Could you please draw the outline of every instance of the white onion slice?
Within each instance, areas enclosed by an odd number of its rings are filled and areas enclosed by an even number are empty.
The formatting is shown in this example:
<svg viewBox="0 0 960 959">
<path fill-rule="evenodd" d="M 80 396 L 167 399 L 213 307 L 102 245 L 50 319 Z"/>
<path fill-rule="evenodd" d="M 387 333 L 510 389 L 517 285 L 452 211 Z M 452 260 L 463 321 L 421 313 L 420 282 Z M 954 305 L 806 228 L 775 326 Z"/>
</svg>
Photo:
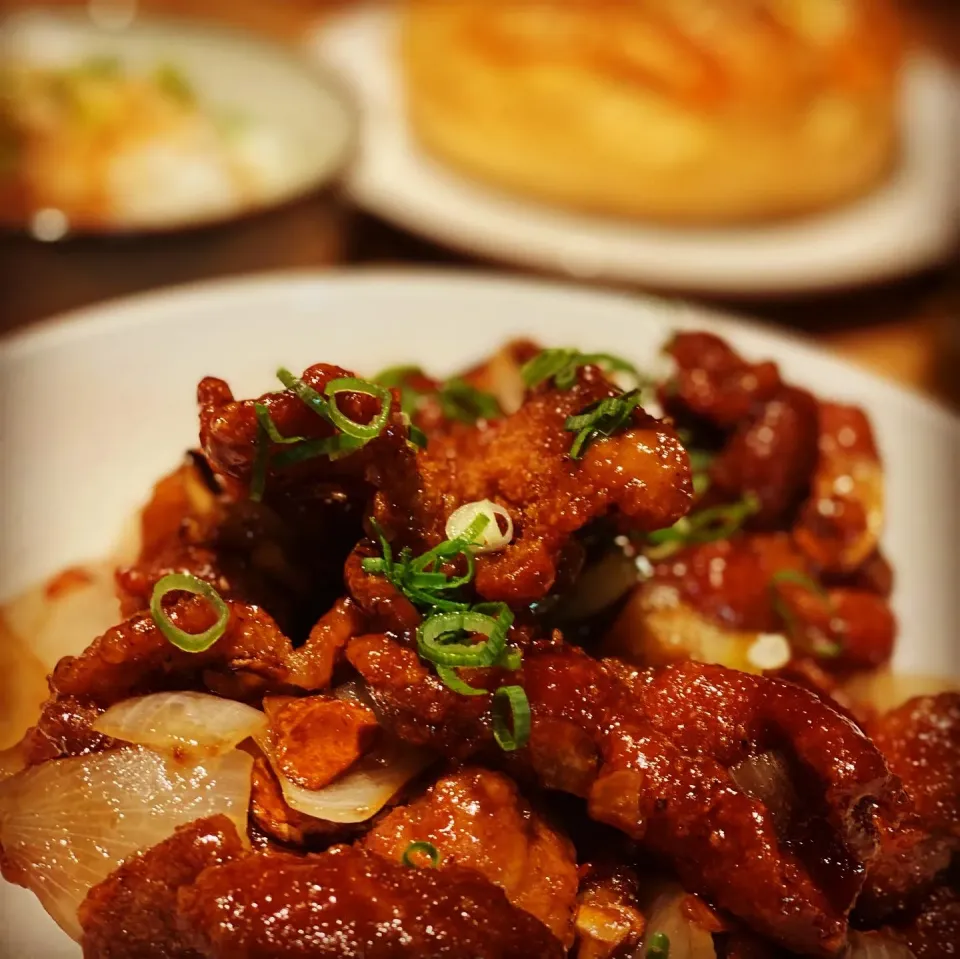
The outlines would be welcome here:
<svg viewBox="0 0 960 959">
<path fill-rule="evenodd" d="M 122 741 L 146 746 L 182 760 L 188 757 L 196 759 L 227 753 L 244 740 L 264 730 L 268 723 L 263 712 L 245 704 L 206 693 L 187 691 L 183 692 L 162 692 L 122 701 L 109 709 L 93 723 L 93 728 L 105 735 Z"/>
<path fill-rule="evenodd" d="M 712 933 L 699 925 L 685 914 L 681 904 L 688 894 L 677 883 L 665 883 L 644 911 L 647 917 L 644 941 L 633 954 L 634 959 L 643 959 L 646 955 L 646 949 L 652 937 L 659 932 L 669 938 L 669 959 L 717 959 Z"/>
<path fill-rule="evenodd" d="M 488 517 L 488 522 L 474 548 L 474 552 L 478 554 L 493 552 L 502 549 L 512 541 L 514 531 L 513 522 L 506 509 L 490 500 L 486 499 L 465 504 L 456 509 L 448 518 L 445 529 L 448 539 L 455 539 L 464 535 L 477 517 L 482 515 Z M 501 531 L 498 517 L 505 521 L 506 531 Z"/>
<path fill-rule="evenodd" d="M 184 766 L 142 747 L 128 747 L 117 750 L 43 763 L 0 783 L 0 841 L 5 857 L 61 928 L 77 941 L 81 934 L 76 911 L 89 890 L 113 872 L 125 859 L 168 838 L 181 825 L 219 813 L 230 817 L 244 836 L 251 788 L 252 756 L 238 750 L 195 766 Z"/>
<path fill-rule="evenodd" d="M 862 932 L 850 931 L 849 936 L 849 950 L 844 955 L 844 959 L 916 959 L 915 954 L 906 943 L 879 932 Z"/>
<path fill-rule="evenodd" d="M 267 757 L 280 784 L 284 799 L 292 809 L 315 818 L 338 823 L 357 823 L 366 821 L 382 809 L 405 784 L 425 768 L 434 758 L 431 752 L 390 739 L 360 758 L 340 777 L 319 790 L 309 790 L 290 781 L 274 760 L 268 734 L 258 734 L 255 739 Z M 342 693 L 342 698 L 351 698 L 351 693 L 340 687 L 337 693 Z"/>
<path fill-rule="evenodd" d="M 781 829 L 785 828 L 789 820 L 792 809 L 797 805 L 797 795 L 788 769 L 781 755 L 771 751 L 751 756 L 729 770 L 731 777 L 743 793 L 760 802 L 769 810 L 777 827 Z"/>
</svg>

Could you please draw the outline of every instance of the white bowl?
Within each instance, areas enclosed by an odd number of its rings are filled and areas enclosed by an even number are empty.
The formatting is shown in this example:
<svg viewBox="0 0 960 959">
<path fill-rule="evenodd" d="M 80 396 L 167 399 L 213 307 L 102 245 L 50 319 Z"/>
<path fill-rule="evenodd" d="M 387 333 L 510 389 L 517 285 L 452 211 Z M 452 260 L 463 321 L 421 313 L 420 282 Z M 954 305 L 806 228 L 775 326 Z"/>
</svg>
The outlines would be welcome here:
<svg viewBox="0 0 960 959">
<path fill-rule="evenodd" d="M 167 196 L 161 199 L 141 198 L 137 212 L 122 220 L 105 221 L 102 227 L 85 227 L 83 232 L 163 231 L 218 222 L 288 202 L 321 188 L 341 171 L 354 143 L 355 113 L 338 80 L 286 48 L 241 31 L 185 20 L 137 17 L 128 28 L 112 29 L 76 12 L 34 10 L 10 15 L 0 20 L 0 60 L 53 67 L 68 67 L 96 57 L 113 59 L 132 74 L 149 74 L 160 65 L 172 64 L 195 92 L 201 109 L 211 115 L 244 120 L 241 150 L 250 169 L 258 171 L 258 198 L 235 198 L 219 183 L 216 168 L 189 150 L 186 154 L 152 146 L 133 167 L 128 163 L 124 178 L 146 183 L 162 178 Z M 49 222 L 35 219 L 34 230 L 42 239 L 60 238 L 48 234 Z M 174 209 L 163 209 L 171 194 L 180 196 Z"/>
<path fill-rule="evenodd" d="M 133 298 L 52 321 L 0 342 L 0 601 L 65 565 L 102 555 L 112 547 L 126 519 L 144 499 L 154 481 L 177 462 L 184 449 L 198 441 L 194 389 L 202 375 L 225 377 L 241 396 L 272 388 L 277 365 L 298 369 L 324 359 L 368 375 L 387 365 L 411 359 L 443 374 L 476 359 L 512 337 L 527 335 L 546 343 L 617 352 L 647 366 L 656 362 L 661 343 L 678 327 L 707 327 L 726 337 L 750 358 L 775 358 L 788 378 L 822 395 L 862 404 L 872 416 L 887 468 L 889 514 L 884 546 L 897 568 L 895 606 L 902 627 L 895 666 L 910 672 L 960 675 L 956 637 L 960 616 L 960 590 L 956 589 L 960 512 L 956 483 L 960 464 L 960 422 L 933 403 L 836 359 L 795 338 L 717 314 L 652 298 L 591 292 L 562 285 L 445 273 L 356 272 L 318 275 L 296 273 L 208 284 Z M 0 956 L 66 959 L 79 954 L 27 892 L 5 884 L 0 890 Z"/>
</svg>

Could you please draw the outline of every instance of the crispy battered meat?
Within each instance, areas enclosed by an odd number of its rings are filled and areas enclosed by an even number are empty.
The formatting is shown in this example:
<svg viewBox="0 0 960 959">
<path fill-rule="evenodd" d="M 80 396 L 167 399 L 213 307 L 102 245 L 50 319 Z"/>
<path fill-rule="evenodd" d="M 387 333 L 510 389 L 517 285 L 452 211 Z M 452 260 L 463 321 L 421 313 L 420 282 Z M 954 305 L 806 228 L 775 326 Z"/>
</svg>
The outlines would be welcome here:
<svg viewBox="0 0 960 959">
<path fill-rule="evenodd" d="M 446 518 L 461 504 L 489 498 L 504 507 L 513 518 L 515 533 L 511 544 L 499 552 L 478 558 L 475 588 L 482 598 L 520 604 L 542 598 L 554 585 L 564 549 L 571 536 L 592 519 L 616 509 L 635 529 L 653 529 L 671 525 L 689 509 L 691 487 L 687 457 L 670 428 L 637 410 L 630 427 L 614 436 L 593 443 L 578 462 L 568 457 L 574 435 L 564 429 L 565 420 L 595 402 L 619 394 L 594 366 L 581 369 L 578 382 L 568 391 L 543 386 L 530 395 L 515 414 L 475 429 L 460 431 L 436 438 L 416 457 L 420 480 L 415 489 L 402 475 L 377 497 L 377 517 L 388 531 L 416 549 L 430 548 L 443 540 Z"/>
<path fill-rule="evenodd" d="M 178 890 L 194 881 L 205 868 L 229 861 L 243 853 L 243 847 L 233 822 L 223 816 L 215 816 L 180 827 L 172 837 L 125 862 L 105 880 L 91 889 L 78 911 L 83 933 L 82 945 L 84 959 L 198 959 L 201 955 L 183 942 L 172 919 L 176 911 Z"/>
<path fill-rule="evenodd" d="M 59 661 L 51 677 L 51 690 L 57 699 L 73 697 L 105 708 L 127 697 L 169 688 L 195 688 L 203 682 L 221 689 L 226 686 L 240 699 L 243 693 L 282 686 L 290 677 L 286 659 L 291 653 L 290 643 L 264 611 L 235 601 L 228 601 L 230 616 L 224 635 L 204 653 L 188 653 L 172 645 L 162 634 L 149 614 L 137 614 L 96 639 L 79 657 L 65 657 Z M 213 625 L 217 616 L 208 603 L 199 597 L 181 595 L 164 607 L 174 625 L 190 633 L 199 633 Z"/>
<path fill-rule="evenodd" d="M 574 849 L 568 839 L 547 823 L 520 795 L 514 783 L 503 774 L 480 768 L 466 768 L 439 779 L 426 793 L 406 806 L 392 810 L 366 837 L 363 844 L 367 849 L 398 862 L 412 841 L 432 842 L 439 854 L 441 870 L 454 866 L 471 869 L 503 889 L 512 904 L 536 916 L 566 947 L 572 943 L 574 910 L 577 893 L 577 872 Z"/>
<path fill-rule="evenodd" d="M 840 673 L 874 668 L 890 661 L 896 634 L 896 622 L 887 600 L 874 592 L 844 587 L 826 589 L 826 600 L 818 583 L 816 592 L 808 585 L 817 581 L 814 573 L 787 533 L 751 534 L 688 548 L 655 565 L 653 578 L 641 588 L 648 590 L 656 584 L 675 588 L 678 599 L 726 629 L 761 633 L 787 631 L 797 653 L 818 656 L 823 668 Z"/>
<path fill-rule="evenodd" d="M 604 666 L 574 649 L 529 650 L 520 673 L 533 716 L 530 748 L 513 757 L 521 770 L 531 768 L 547 786 L 556 786 L 555 770 L 571 764 L 578 773 L 570 778 L 588 798 L 591 815 L 639 839 L 672 862 L 686 885 L 745 919 L 750 925 L 795 949 L 828 955 L 842 944 L 846 917 L 863 880 L 864 866 L 872 852 L 869 814 L 872 802 L 891 803 L 894 787 L 881 757 L 860 731 L 816 696 L 798 687 L 717 667 L 694 663 L 642 672 L 612 663 Z M 367 681 L 388 722 L 400 735 L 444 749 L 452 727 L 458 753 L 467 744 L 479 752 L 490 740 L 488 697 L 448 697 L 412 653 L 385 637 L 348 648 L 348 656 Z M 768 748 L 783 748 L 794 757 L 805 788 L 806 831 L 783 843 L 771 812 L 739 790 L 727 770 L 744 758 Z M 549 722 L 549 737 L 539 735 L 543 721 Z M 578 731 L 570 736 L 556 734 L 563 727 Z"/>
<path fill-rule="evenodd" d="M 930 895 L 910 920 L 888 930 L 909 945 L 917 959 L 955 959 L 960 948 L 960 883 L 942 885 Z"/>
<path fill-rule="evenodd" d="M 66 695 L 62 698 L 52 699 L 45 703 L 37 723 L 27 731 L 19 746 L 25 765 L 36 765 L 48 760 L 80 756 L 113 748 L 119 743 L 93 730 L 92 724 L 102 712 L 101 708 Z"/>
<path fill-rule="evenodd" d="M 960 848 L 960 693 L 943 693 L 937 696 L 916 697 L 884 715 L 869 727 L 875 743 L 884 755 L 892 771 L 901 778 L 910 802 L 910 811 L 898 828 L 888 827 L 881 831 L 881 854 L 872 866 L 857 911 L 867 921 L 875 922 L 894 912 L 907 910 L 929 891 Z"/>
<path fill-rule="evenodd" d="M 669 413 L 690 413 L 724 429 L 733 428 L 749 416 L 760 405 L 771 399 L 780 389 L 782 385 L 776 365 L 770 361 L 754 365 L 746 362 L 716 335 L 703 332 L 681 332 L 674 337 L 664 350 L 676 361 L 677 370 L 675 379 L 668 384 L 665 398 Z"/>
<path fill-rule="evenodd" d="M 509 903 L 500 889 L 470 871 L 454 868 L 442 871 L 407 867 L 367 852 L 345 847 L 320 855 L 303 858 L 286 855 L 252 856 L 206 870 L 194 884 L 179 893 L 179 921 L 186 939 L 204 959 L 285 959 L 289 957 L 363 957 L 367 959 L 396 959 L 402 955 L 429 959 L 469 957 L 473 959 L 559 959 L 565 954 L 561 944 L 539 921 Z"/>
<path fill-rule="evenodd" d="M 264 404 L 281 435 L 320 439 L 334 436 L 335 428 L 288 390 L 266 394 L 257 400 L 235 400 L 227 384 L 209 376 L 201 381 L 198 391 L 201 445 L 213 469 L 219 474 L 249 485 L 257 445 L 258 427 L 253 402 Z M 398 395 L 396 391 L 387 425 L 376 438 L 356 452 L 335 461 L 326 456 L 319 456 L 286 470 L 268 469 L 267 500 L 271 501 L 276 486 L 294 485 L 301 487 L 312 480 L 341 481 L 378 486 L 384 481 L 384 471 L 411 473 L 413 454 L 407 443 L 408 429 L 401 416 Z M 337 397 L 338 407 L 355 422 L 366 423 L 380 410 L 379 399 L 362 394 L 344 393 Z M 322 395 L 327 384 L 335 379 L 354 376 L 348 371 L 333 365 L 317 364 L 303 372 L 302 382 Z"/>
<path fill-rule="evenodd" d="M 750 495 L 756 498 L 759 508 L 752 521 L 763 528 L 775 528 L 791 517 L 806 493 L 817 458 L 817 401 L 805 390 L 785 386 L 766 402 L 755 418 L 743 421 L 711 465 L 709 498 L 730 501 Z"/>
<path fill-rule="evenodd" d="M 837 574 L 848 574 L 858 569 L 876 550 L 883 519 L 883 472 L 869 420 L 861 408 L 821 402 L 819 409 L 819 457 L 810 498 L 802 511 L 793 533 L 799 546 L 819 568 Z"/>
<path fill-rule="evenodd" d="M 936 696 L 915 697 L 885 715 L 870 728 L 876 747 L 883 753 L 893 772 L 899 776 L 911 798 L 917 814 L 927 828 L 960 837 L 960 692 L 946 692 Z"/>
<path fill-rule="evenodd" d="M 627 959 L 632 956 L 644 933 L 645 919 L 638 905 L 638 880 L 632 870 L 624 866 L 591 866 L 586 867 L 587 874 L 581 882 L 575 923 L 577 941 L 575 955 L 577 959 Z"/>
<path fill-rule="evenodd" d="M 321 820 L 294 810 L 285 803 L 280 785 L 267 760 L 262 756 L 257 756 L 253 765 L 250 815 L 255 825 L 269 838 L 285 845 L 301 847 L 306 846 L 323 848 L 335 842 L 348 841 L 356 831 L 353 827 Z"/>
</svg>

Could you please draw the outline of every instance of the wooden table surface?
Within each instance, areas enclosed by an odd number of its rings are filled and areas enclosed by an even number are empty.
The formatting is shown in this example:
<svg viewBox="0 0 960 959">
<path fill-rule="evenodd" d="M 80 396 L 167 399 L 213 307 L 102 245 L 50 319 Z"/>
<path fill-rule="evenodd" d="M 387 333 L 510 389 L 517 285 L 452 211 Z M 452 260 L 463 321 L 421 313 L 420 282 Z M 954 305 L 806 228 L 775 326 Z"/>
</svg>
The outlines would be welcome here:
<svg viewBox="0 0 960 959">
<path fill-rule="evenodd" d="M 122 241 L 86 241 L 46 245 L 0 236 L 0 331 L 12 329 L 61 310 L 170 283 L 282 267 L 318 267 L 343 264 L 453 265 L 481 270 L 491 267 L 414 237 L 349 207 L 339 196 L 327 194 L 232 226 L 192 235 L 189 239 L 161 237 Z M 960 249 L 952 266 L 889 284 L 804 299 L 721 302 L 725 306 L 806 333 L 853 360 L 960 408 Z M 309 26 L 343 0 L 141 0 L 140 9 L 225 20 L 295 43 Z M 960 67 L 960 0 L 902 0 L 911 23 L 925 42 Z M 0 0 L 0 11 L 30 4 L 28 0 Z M 45 4 L 76 4 L 77 0 L 45 0 Z"/>
</svg>

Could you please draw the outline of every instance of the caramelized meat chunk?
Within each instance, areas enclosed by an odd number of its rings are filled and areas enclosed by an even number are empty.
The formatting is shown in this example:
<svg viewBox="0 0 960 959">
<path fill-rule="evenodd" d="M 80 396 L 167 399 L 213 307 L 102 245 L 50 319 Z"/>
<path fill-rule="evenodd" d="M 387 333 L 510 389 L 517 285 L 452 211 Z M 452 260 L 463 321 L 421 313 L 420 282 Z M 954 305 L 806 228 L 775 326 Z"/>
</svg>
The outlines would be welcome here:
<svg viewBox="0 0 960 959">
<path fill-rule="evenodd" d="M 342 774 L 375 743 L 379 729 L 378 720 L 372 710 L 360 704 L 327 696 L 310 696 L 302 698 L 266 698 L 263 704 L 269 720 L 269 734 L 273 756 L 284 776 L 306 789 L 320 789 Z"/>
<path fill-rule="evenodd" d="M 529 806 L 510 779 L 502 774 L 479 768 L 467 768 L 440 778 L 423 796 L 387 815 L 364 839 L 365 848 L 398 862 L 411 842 L 424 841 L 434 844 L 440 856 L 440 870 L 455 866 L 473 870 L 500 887 L 513 904 L 537 917 L 566 947 L 572 943 L 574 909 L 577 892 L 577 873 L 574 849 L 568 840 Z"/>
<path fill-rule="evenodd" d="M 197 959 L 201 955 L 183 941 L 172 920 L 176 913 L 178 889 L 193 883 L 204 869 L 230 861 L 244 852 L 234 824 L 224 816 L 217 816 L 180 827 L 169 839 L 127 861 L 105 880 L 90 890 L 79 911 L 84 959 Z"/>
<path fill-rule="evenodd" d="M 378 496 L 378 520 L 404 544 L 427 549 L 443 540 L 446 518 L 463 503 L 489 499 L 506 508 L 514 523 L 514 540 L 504 550 L 478 558 L 475 588 L 484 599 L 520 603 L 541 599 L 554 585 L 563 551 L 571 536 L 592 519 L 615 510 L 634 528 L 653 529 L 671 525 L 690 508 L 691 491 L 688 458 L 670 428 L 636 409 L 628 427 L 613 436 L 595 441 L 577 461 L 569 457 L 574 434 L 565 430 L 566 419 L 596 402 L 619 394 L 594 366 L 580 369 L 578 382 L 568 391 L 543 387 L 529 395 L 517 413 L 477 428 L 438 437 L 416 456 L 420 482 L 412 485 L 402 477 Z"/>
<path fill-rule="evenodd" d="M 60 699 L 51 699 L 44 706 L 36 725 L 30 728 L 18 746 L 26 765 L 35 765 L 49 760 L 85 755 L 115 747 L 117 742 L 95 731 L 91 726 L 101 713 L 102 709 L 69 696 Z"/>
<path fill-rule="evenodd" d="M 438 870 L 411 868 L 356 849 L 344 848 L 304 858 L 285 855 L 253 856 L 206 870 L 192 886 L 182 889 L 179 896 L 179 922 L 190 945 L 205 959 L 283 959 L 287 957 L 362 956 L 366 959 L 396 959 L 401 956 L 416 956 L 422 959 L 469 956 L 478 959 L 560 959 L 565 952 L 557 939 L 535 918 L 510 904 L 501 890 L 475 874 L 461 869 Z"/>
<path fill-rule="evenodd" d="M 960 941 L 960 884 L 954 882 L 940 887 L 930 894 L 910 920 L 887 930 L 908 944 L 916 959 L 955 959 Z"/>
<path fill-rule="evenodd" d="M 576 959 L 625 959 L 633 955 L 644 933 L 645 921 L 638 903 L 638 880 L 632 870 L 623 866 L 590 867 L 587 875 L 581 883 L 576 918 Z"/>
<path fill-rule="evenodd" d="M 641 672 L 611 663 L 606 667 L 574 649 L 532 650 L 526 655 L 520 675 L 533 714 L 530 747 L 510 760 L 552 786 L 557 769 L 572 764 L 577 773 L 570 778 L 588 799 L 591 816 L 626 832 L 669 860 L 686 885 L 739 916 L 753 927 L 795 950 L 827 955 L 839 948 L 845 935 L 846 917 L 862 884 L 866 863 L 873 853 L 870 813 L 875 802 L 889 806 L 895 790 L 881 755 L 855 726 L 812 693 L 790 684 L 694 663 Z M 450 719 L 465 731 L 455 739 L 480 751 L 489 741 L 489 704 L 449 702 L 423 667 L 400 678 L 391 668 L 402 648 L 383 637 L 378 656 L 349 654 L 398 733 L 443 749 Z M 766 749 L 781 749 L 792 757 L 804 798 L 795 833 L 782 838 L 773 812 L 738 788 L 729 768 Z M 547 721 L 549 736 L 538 732 Z"/>
<path fill-rule="evenodd" d="M 351 827 L 323 820 L 298 812 L 287 805 L 277 779 L 265 757 L 257 756 L 253 765 L 250 814 L 254 823 L 268 838 L 289 846 L 325 847 L 335 842 L 343 842 L 351 838 L 354 831 Z"/>
<path fill-rule="evenodd" d="M 666 348 L 666 352 L 675 360 L 677 368 L 676 377 L 669 385 L 666 398 L 669 411 L 689 412 L 722 428 L 732 428 L 749 416 L 757 406 L 772 398 L 782 385 L 776 365 L 770 361 L 753 365 L 745 361 L 720 338 L 713 334 L 701 332 L 683 332 L 676 334 Z"/>
<path fill-rule="evenodd" d="M 876 551 L 884 517 L 884 491 L 882 466 L 868 418 L 860 408 L 821 402 L 819 409 L 819 457 L 810 497 L 803 509 L 794 531 L 795 539 L 802 550 L 823 570 L 838 574 L 851 574 L 867 561 Z"/>
<path fill-rule="evenodd" d="M 263 610 L 234 601 L 228 601 L 230 615 L 224 635 L 205 652 L 188 653 L 171 644 L 163 635 L 149 614 L 135 615 L 96 639 L 80 656 L 61 658 L 51 677 L 51 688 L 56 698 L 75 697 L 105 708 L 127 697 L 168 688 L 196 688 L 203 680 L 217 692 L 232 693 L 239 699 L 247 692 L 280 686 L 290 677 L 287 659 L 291 652 L 290 642 Z M 180 597 L 165 605 L 166 614 L 177 627 L 189 633 L 200 633 L 216 622 L 216 613 L 202 597 Z"/>
<path fill-rule="evenodd" d="M 857 911 L 865 920 L 875 922 L 891 913 L 909 911 L 933 886 L 960 847 L 960 693 L 943 693 L 936 696 L 916 697 L 882 716 L 869 727 L 876 745 L 883 753 L 892 771 L 900 777 L 907 792 L 909 811 L 899 826 L 881 830 L 881 853 L 870 869 Z"/>
<path fill-rule="evenodd" d="M 915 811 L 928 829 L 960 836 L 960 693 L 947 692 L 936 696 L 916 697 L 886 714 L 870 728 L 874 741 L 885 757 L 891 768 L 901 779 L 912 800 Z"/>
<path fill-rule="evenodd" d="M 749 496 L 755 497 L 759 507 L 752 521 L 765 528 L 774 528 L 789 519 L 806 494 L 817 456 L 817 402 L 810 393 L 793 387 L 784 387 L 766 402 L 755 418 L 745 421 L 734 433 L 711 465 L 709 473 L 711 482 L 709 495 L 725 502 Z"/>
</svg>

